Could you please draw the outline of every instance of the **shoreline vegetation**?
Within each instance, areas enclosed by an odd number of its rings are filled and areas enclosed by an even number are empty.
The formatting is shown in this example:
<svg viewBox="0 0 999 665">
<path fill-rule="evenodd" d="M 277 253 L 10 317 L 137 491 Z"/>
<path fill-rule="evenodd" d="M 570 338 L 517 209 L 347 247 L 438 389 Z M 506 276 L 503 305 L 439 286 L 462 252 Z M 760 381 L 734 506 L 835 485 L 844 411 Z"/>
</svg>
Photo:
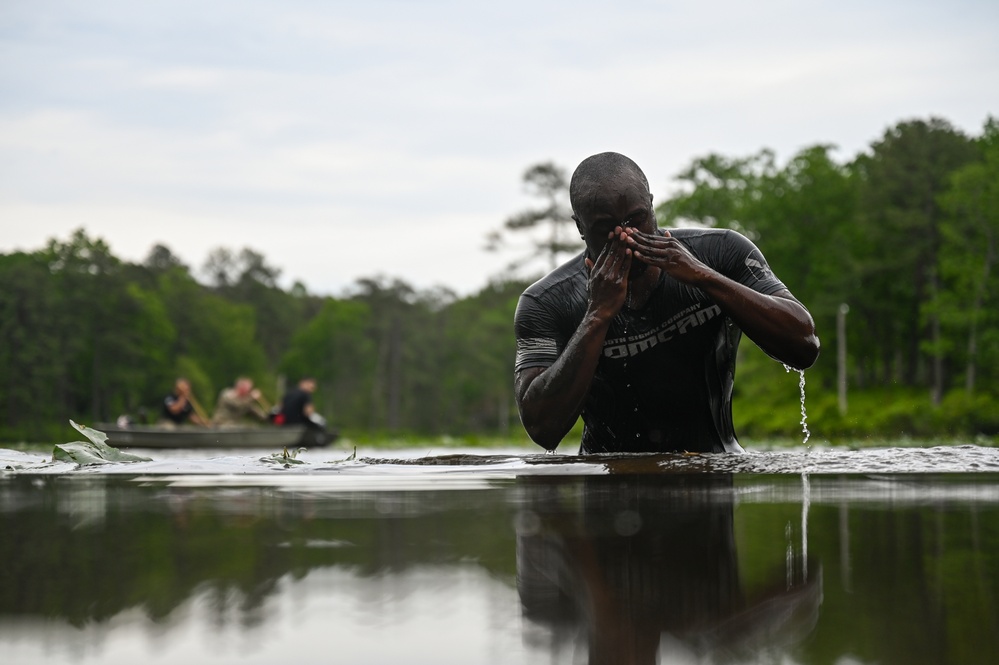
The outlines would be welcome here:
<svg viewBox="0 0 999 665">
<path fill-rule="evenodd" d="M 339 296 L 311 294 L 304 285 L 279 286 L 281 271 L 252 249 L 217 248 L 197 271 L 184 264 L 165 245 L 154 246 L 143 263 L 128 263 L 113 255 L 106 241 L 80 230 L 39 250 L 0 255 L 0 447 L 27 441 L 64 442 L 72 437 L 68 419 L 94 426 L 125 414 L 153 422 L 177 375 L 188 378 L 199 401 L 210 410 L 219 391 L 239 376 L 251 376 L 271 404 L 301 375 L 317 378 L 316 408 L 344 438 L 335 446 L 377 444 L 382 447 L 521 445 L 532 448 L 520 425 L 513 396 L 513 314 L 521 291 L 541 273 L 527 266 L 566 260 L 570 246 L 552 242 L 552 229 L 571 230 L 571 219 L 529 210 L 509 218 L 504 233 L 534 233 L 534 262 L 499 276 L 477 293 L 462 297 L 444 287 L 420 291 L 401 280 L 380 275 L 361 279 Z M 844 162 L 833 158 L 834 146 L 817 143 L 780 162 L 769 149 L 747 156 L 705 155 L 672 179 L 672 192 L 656 208 L 660 227 L 699 225 L 737 229 L 758 244 L 775 272 L 812 312 L 823 346 L 818 363 L 803 374 L 808 443 L 925 442 L 958 441 L 996 446 L 999 426 L 999 122 L 989 118 L 979 136 L 967 136 L 942 119 L 907 120 L 888 128 L 867 150 Z M 800 377 L 742 340 L 733 404 L 735 428 L 744 444 L 802 441 Z M 549 164 L 529 168 L 524 177 L 549 210 L 564 209 L 566 191 L 559 167 Z M 575 451 L 579 437 L 577 424 L 560 448 Z"/>
</svg>

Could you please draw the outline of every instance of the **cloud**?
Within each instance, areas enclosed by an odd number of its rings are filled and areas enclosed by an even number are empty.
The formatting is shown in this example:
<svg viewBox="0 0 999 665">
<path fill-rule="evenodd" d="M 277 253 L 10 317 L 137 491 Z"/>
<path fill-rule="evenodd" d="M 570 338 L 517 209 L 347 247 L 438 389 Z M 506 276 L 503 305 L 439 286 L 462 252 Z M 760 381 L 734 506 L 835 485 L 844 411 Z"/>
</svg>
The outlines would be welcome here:
<svg viewBox="0 0 999 665">
<path fill-rule="evenodd" d="M 989 84 L 999 61 L 993 33 L 999 10 L 986 4 L 798 3 L 779 2 L 686 4 L 623 2 L 610 11 L 604 3 L 514 2 L 489 6 L 446 2 L 301 3 L 95 2 L 9 3 L 0 10 L 7 56 L 0 68 L 0 214 L 5 232 L 0 248 L 39 246 L 49 234 L 65 237 L 82 223 L 137 259 L 155 242 L 164 242 L 195 264 L 215 245 L 251 246 L 316 289 L 380 271 L 419 283 L 449 280 L 459 289 L 475 289 L 508 260 L 480 252 L 484 234 L 530 202 L 520 189 L 520 175 L 529 164 L 551 158 L 569 168 L 589 154 L 608 149 L 626 152 L 644 166 L 659 199 L 669 190 L 669 179 L 694 157 L 709 152 L 740 155 L 770 146 L 783 158 L 810 143 L 837 143 L 848 159 L 900 118 L 941 114 L 973 134 L 999 105 L 999 90 Z"/>
</svg>

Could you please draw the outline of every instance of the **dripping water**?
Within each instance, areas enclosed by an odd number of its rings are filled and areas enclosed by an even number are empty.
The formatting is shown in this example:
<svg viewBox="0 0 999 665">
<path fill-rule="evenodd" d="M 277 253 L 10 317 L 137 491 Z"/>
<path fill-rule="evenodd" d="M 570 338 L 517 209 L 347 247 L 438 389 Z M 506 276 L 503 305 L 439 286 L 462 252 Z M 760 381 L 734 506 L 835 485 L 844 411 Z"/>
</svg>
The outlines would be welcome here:
<svg viewBox="0 0 999 665">
<path fill-rule="evenodd" d="M 627 345 L 628 343 L 628 333 L 631 309 L 632 307 L 632 290 L 630 280 L 627 287 L 625 303 L 621 313 L 623 325 L 622 335 Z M 627 377 L 627 370 L 629 354 L 626 352 L 623 364 L 624 376 Z M 625 388 L 630 390 L 632 384 L 628 383 Z M 634 410 L 637 416 L 638 409 L 636 406 Z M 639 435 L 636 432 L 636 437 Z"/>
<path fill-rule="evenodd" d="M 785 364 L 783 365 L 787 373 L 794 371 L 799 374 L 800 413 L 801 417 L 800 423 L 804 437 L 803 444 L 807 446 L 810 435 L 807 423 L 807 417 L 805 401 L 805 377 L 804 370 L 796 370 Z"/>
</svg>

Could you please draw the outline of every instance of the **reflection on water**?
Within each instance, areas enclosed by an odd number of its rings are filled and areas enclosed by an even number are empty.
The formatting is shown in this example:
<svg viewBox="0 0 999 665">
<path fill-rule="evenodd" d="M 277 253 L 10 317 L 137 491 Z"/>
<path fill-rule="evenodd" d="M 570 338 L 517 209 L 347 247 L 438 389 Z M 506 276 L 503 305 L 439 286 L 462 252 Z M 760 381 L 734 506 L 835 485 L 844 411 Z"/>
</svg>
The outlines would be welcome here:
<svg viewBox="0 0 999 665">
<path fill-rule="evenodd" d="M 134 663 L 139 658 L 167 662 L 426 663 L 717 663 L 988 663 L 999 653 L 999 477 L 994 474 L 784 475 L 674 472 L 659 458 L 624 458 L 604 464 L 509 461 L 498 456 L 482 460 L 441 458 L 418 464 L 374 460 L 313 473 L 185 474 L 127 476 L 122 473 L 37 473 L 0 475 L 0 649 L 5 663 L 50 662 Z"/>
<path fill-rule="evenodd" d="M 623 481 L 614 476 L 594 476 L 559 484 L 526 482 L 530 502 L 518 521 L 518 587 L 526 617 L 551 629 L 554 646 L 578 652 L 582 640 L 590 663 L 653 663 L 660 652 L 675 657 L 678 652 L 704 663 L 706 657 L 752 657 L 802 640 L 815 626 L 822 598 L 820 573 L 807 580 L 805 566 L 791 544 L 785 569 L 771 569 L 762 587 L 749 594 L 741 582 L 733 527 L 735 495 L 731 475 L 670 477 L 638 476 Z"/>
</svg>

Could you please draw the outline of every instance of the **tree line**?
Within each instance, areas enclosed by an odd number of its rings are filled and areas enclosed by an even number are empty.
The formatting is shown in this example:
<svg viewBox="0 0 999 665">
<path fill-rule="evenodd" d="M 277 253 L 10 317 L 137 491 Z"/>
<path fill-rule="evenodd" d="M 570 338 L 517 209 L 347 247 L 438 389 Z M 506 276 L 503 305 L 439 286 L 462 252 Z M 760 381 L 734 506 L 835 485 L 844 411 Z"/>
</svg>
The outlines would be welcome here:
<svg viewBox="0 0 999 665">
<path fill-rule="evenodd" d="M 403 281 L 386 277 L 362 278 L 341 296 L 317 296 L 300 284 L 284 290 L 276 283 L 281 272 L 252 250 L 217 249 L 208 257 L 202 281 L 165 246 L 155 246 L 141 264 L 115 258 L 104 241 L 80 230 L 64 241 L 52 239 L 44 249 L 0 256 L 0 440 L 55 440 L 64 435 L 67 417 L 97 423 L 124 413 L 155 412 L 176 376 L 186 376 L 205 406 L 239 375 L 250 375 L 272 401 L 279 397 L 281 382 L 309 374 L 318 380 L 317 407 L 339 429 L 352 432 L 522 436 L 512 392 L 514 342 L 511 322 L 519 293 L 536 275 L 500 276 L 476 294 L 460 298 L 445 288 L 419 291 Z M 999 276 L 995 269 L 999 211 L 999 122 L 987 120 L 979 136 L 968 136 L 940 118 L 899 122 L 853 159 L 838 162 L 830 145 L 807 146 L 782 164 L 770 149 L 744 156 L 705 155 L 696 159 L 676 177 L 676 191 L 655 206 L 661 226 L 697 224 L 738 229 L 758 244 L 776 273 L 813 312 L 824 348 L 818 364 L 807 372 L 808 421 L 815 432 L 829 436 L 999 433 Z M 752 436 L 793 435 L 798 426 L 798 379 L 745 342 L 737 371 L 736 429 Z M 573 224 L 564 207 L 568 181 L 562 168 L 546 162 L 528 168 L 523 179 L 544 205 L 510 217 L 503 233 L 513 234 L 549 225 L 534 241 L 527 258 L 548 253 L 551 264 L 571 248 L 556 227 Z M 502 245 L 494 232 L 489 244 Z"/>
<path fill-rule="evenodd" d="M 203 283 L 165 246 L 156 246 L 142 263 L 128 263 L 114 256 L 105 242 L 78 230 L 67 241 L 51 240 L 43 250 L 0 255 L 0 438 L 9 441 L 43 441 L 66 436 L 68 417 L 89 423 L 112 421 L 122 413 L 157 419 L 161 403 L 177 376 L 187 377 L 198 399 L 210 410 L 218 392 L 243 375 L 253 378 L 270 402 L 280 398 L 282 376 L 289 382 L 308 374 L 318 379 L 317 410 L 343 431 L 508 434 L 515 422 L 511 383 L 514 343 L 509 329 L 518 295 L 526 283 L 515 280 L 499 281 L 464 299 L 443 288 L 420 292 L 401 281 L 382 277 L 359 279 L 348 296 L 322 297 L 311 294 L 299 283 L 286 290 L 278 286 L 279 271 L 253 250 L 214 250 L 206 263 L 207 283 Z"/>
</svg>

